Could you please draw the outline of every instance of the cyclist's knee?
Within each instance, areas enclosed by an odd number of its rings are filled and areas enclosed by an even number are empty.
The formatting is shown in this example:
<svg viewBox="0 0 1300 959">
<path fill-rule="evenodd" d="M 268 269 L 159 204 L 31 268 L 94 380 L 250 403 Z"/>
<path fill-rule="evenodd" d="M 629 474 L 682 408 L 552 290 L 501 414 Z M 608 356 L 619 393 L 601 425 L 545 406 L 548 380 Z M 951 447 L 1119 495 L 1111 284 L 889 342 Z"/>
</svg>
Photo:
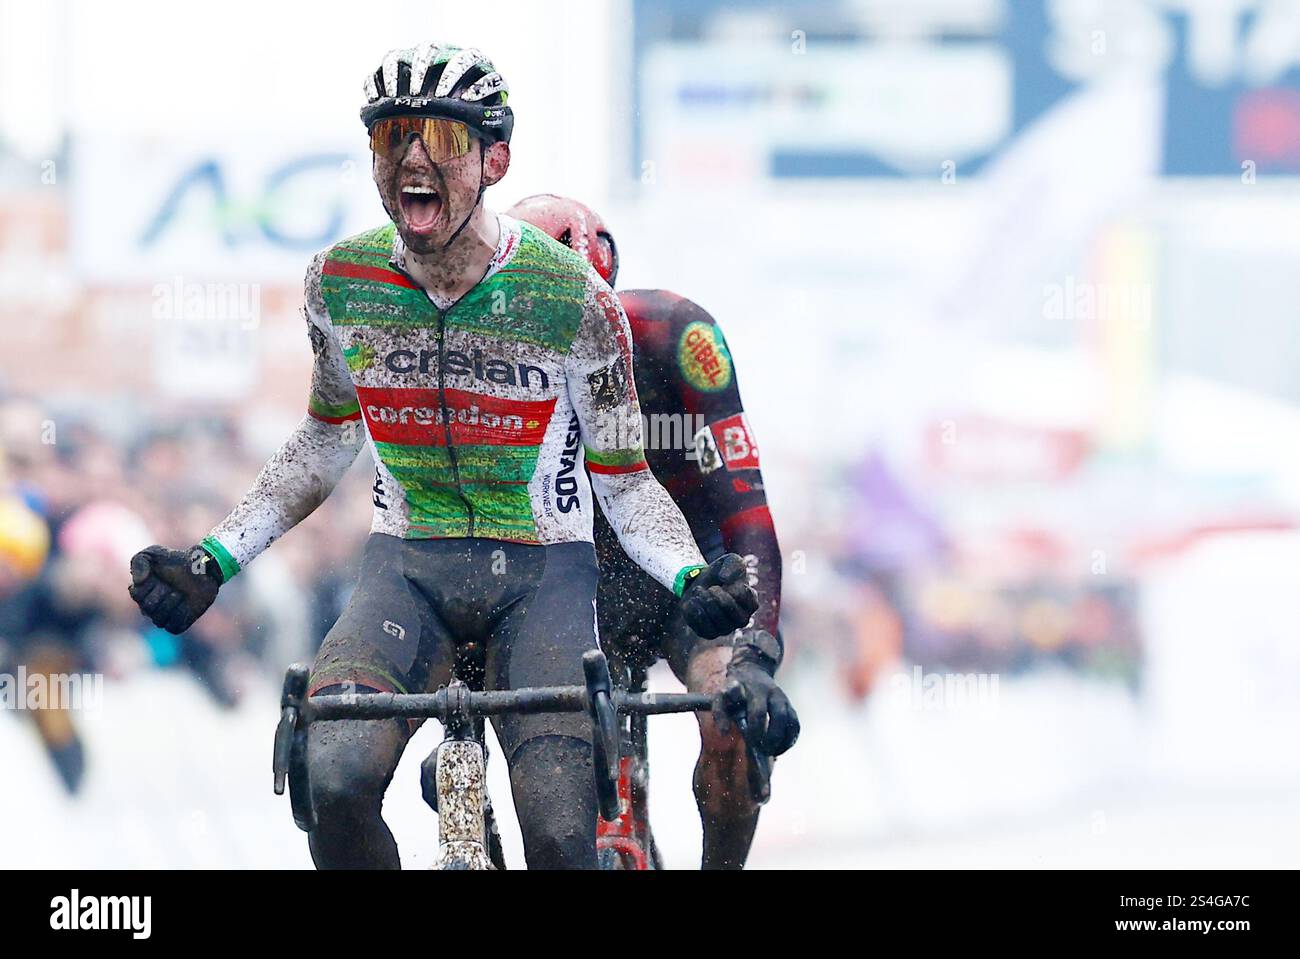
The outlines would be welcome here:
<svg viewBox="0 0 1300 959">
<path fill-rule="evenodd" d="M 689 692 L 716 695 L 723 690 L 727 682 L 726 670 L 733 652 L 730 645 L 700 643 L 690 659 L 685 680 Z M 711 712 L 697 713 L 701 736 L 701 762 L 722 767 L 733 765 L 744 760 L 743 742 L 735 729 L 729 726 L 724 731 Z"/>
<path fill-rule="evenodd" d="M 726 670 L 733 653 L 731 645 L 717 642 L 698 642 L 688 661 L 684 681 L 689 691 L 705 693 L 712 695 L 722 691 L 727 681 Z"/>
<path fill-rule="evenodd" d="M 595 868 L 596 805 L 589 743 L 572 737 L 547 735 L 526 740 L 518 746 L 510 760 L 510 773 L 516 809 L 523 837 L 529 868 Z"/>
<path fill-rule="evenodd" d="M 319 738 L 312 734 L 307 751 L 307 771 L 311 799 L 318 821 L 328 821 L 337 816 L 350 816 L 368 808 L 378 810 L 400 754 L 402 731 L 389 723 L 381 724 L 345 721 L 328 725 L 335 726 Z M 366 729 L 380 725 L 382 730 Z M 310 733 L 315 734 L 318 727 L 313 727 Z"/>
<path fill-rule="evenodd" d="M 561 831 L 556 823 L 552 822 L 524 833 L 525 858 L 529 869 L 596 869 L 595 841 L 594 830 L 590 839 L 585 837 L 582 830 L 571 824 L 567 830 Z"/>
<path fill-rule="evenodd" d="M 700 762 L 705 765 L 720 770 L 734 770 L 737 775 L 743 774 L 746 755 L 744 739 L 734 725 L 728 723 L 725 731 L 712 714 L 700 714 L 701 745 Z"/>
</svg>

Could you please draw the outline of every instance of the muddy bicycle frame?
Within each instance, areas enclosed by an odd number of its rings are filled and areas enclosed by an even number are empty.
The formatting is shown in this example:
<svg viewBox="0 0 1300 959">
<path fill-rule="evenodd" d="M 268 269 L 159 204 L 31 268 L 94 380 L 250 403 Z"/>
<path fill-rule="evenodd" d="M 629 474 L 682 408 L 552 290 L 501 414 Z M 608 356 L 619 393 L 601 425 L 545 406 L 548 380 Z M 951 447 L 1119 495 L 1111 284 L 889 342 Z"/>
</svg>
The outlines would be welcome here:
<svg viewBox="0 0 1300 959">
<path fill-rule="evenodd" d="M 716 697 L 697 693 L 667 694 L 632 692 L 612 686 L 607 660 L 600 650 L 588 650 L 582 657 L 585 685 L 544 687 L 497 691 L 476 691 L 458 679 L 430 694 L 375 693 L 307 696 L 309 668 L 297 663 L 286 672 L 273 756 L 274 792 L 283 795 L 287 779 L 296 822 L 306 830 L 314 823 L 305 775 L 306 727 L 316 721 L 436 718 L 444 727 L 445 738 L 422 765 L 422 784 L 426 800 L 438 811 L 440 850 L 435 869 L 505 868 L 485 782 L 484 718 L 496 715 L 585 711 L 591 717 L 593 770 L 600 817 L 613 822 L 624 810 L 619 793 L 620 735 L 619 713 L 633 717 L 721 709 L 743 728 L 743 699 L 738 701 L 734 687 Z"/>
</svg>

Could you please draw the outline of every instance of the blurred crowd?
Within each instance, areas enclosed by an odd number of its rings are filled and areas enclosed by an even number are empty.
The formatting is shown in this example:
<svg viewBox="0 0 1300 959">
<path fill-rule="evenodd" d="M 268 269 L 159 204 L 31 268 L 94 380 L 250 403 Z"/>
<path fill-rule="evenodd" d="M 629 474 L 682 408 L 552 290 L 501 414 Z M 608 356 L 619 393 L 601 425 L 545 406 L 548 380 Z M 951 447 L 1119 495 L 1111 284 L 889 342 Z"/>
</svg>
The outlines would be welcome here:
<svg viewBox="0 0 1300 959">
<path fill-rule="evenodd" d="M 940 496 L 897 466 L 880 450 L 869 449 L 858 461 L 825 478 L 818 498 L 825 508 L 794 536 L 782 536 L 785 565 L 782 623 L 787 642 L 787 670 L 816 659 L 830 663 L 839 691 L 855 703 L 918 666 L 925 674 L 1013 677 L 1057 668 L 1091 680 L 1121 683 L 1136 693 L 1140 686 L 1143 651 L 1138 614 L 1138 585 L 1135 577 L 1080 565 L 1077 558 L 1087 553 L 1062 532 L 1015 515 L 1001 516 L 977 532 L 951 521 Z"/>
<path fill-rule="evenodd" d="M 370 520 L 369 457 L 362 454 L 334 496 L 223 589 L 221 600 L 183 636 L 173 636 L 145 621 L 128 595 L 130 556 L 151 542 L 179 548 L 198 542 L 235 505 L 286 431 L 229 409 L 201 410 L 102 397 L 63 404 L 19 395 L 0 395 L 0 674 L 97 673 L 118 681 L 148 669 L 187 669 L 216 703 L 234 706 L 257 670 L 276 683 L 288 663 L 309 660 L 348 599 Z M 964 537 L 877 453 L 869 453 L 859 465 L 821 478 L 819 521 L 781 527 L 785 572 L 783 615 L 787 679 L 805 668 L 829 671 L 845 700 L 856 703 L 916 665 L 932 673 L 1016 674 L 1049 666 L 1137 686 L 1141 659 L 1134 585 L 1118 578 L 1071 575 L 1053 554 L 1061 551 L 1045 531 L 1009 530 L 994 547 Z M 75 792 L 86 763 L 72 711 L 54 709 L 28 711 L 61 778 Z"/>
<path fill-rule="evenodd" d="M 370 523 L 363 463 L 343 481 L 357 493 L 336 495 L 222 592 L 222 600 L 183 636 L 173 636 L 145 621 L 128 595 L 130 556 L 152 542 L 179 548 L 200 540 L 239 499 L 270 452 L 249 438 L 254 432 L 229 413 L 176 410 L 172 416 L 125 402 L 53 407 L 28 397 L 0 396 L 0 673 L 33 675 L 97 673 L 124 680 L 142 669 L 188 669 L 217 703 L 234 706 L 256 669 L 280 676 L 289 661 L 308 659 L 344 605 L 354 578 L 353 565 Z M 65 709 L 27 710 L 66 786 L 75 792 L 86 764 L 73 713 Z"/>
</svg>

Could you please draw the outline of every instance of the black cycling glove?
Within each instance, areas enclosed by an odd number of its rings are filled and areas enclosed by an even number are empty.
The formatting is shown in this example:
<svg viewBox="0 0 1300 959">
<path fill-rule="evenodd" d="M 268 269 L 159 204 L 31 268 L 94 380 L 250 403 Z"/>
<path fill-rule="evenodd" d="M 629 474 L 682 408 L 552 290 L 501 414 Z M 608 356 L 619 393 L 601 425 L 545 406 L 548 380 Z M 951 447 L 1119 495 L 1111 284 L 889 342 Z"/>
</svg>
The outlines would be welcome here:
<svg viewBox="0 0 1300 959">
<path fill-rule="evenodd" d="M 744 692 L 746 738 L 751 746 L 770 756 L 781 755 L 793 745 L 801 731 L 797 713 L 786 695 L 775 682 L 774 675 L 781 653 L 781 647 L 775 638 L 765 631 L 758 630 L 739 639 L 727 668 L 727 678 L 739 683 Z"/>
<path fill-rule="evenodd" d="M 135 554 L 130 563 L 133 584 L 127 591 L 143 612 L 155 625 L 173 634 L 183 633 L 211 606 L 224 580 L 217 561 L 197 545 L 186 551 L 167 549 L 155 544 Z"/>
<path fill-rule="evenodd" d="M 705 639 L 715 638 L 747 626 L 758 606 L 757 594 L 749 585 L 744 561 L 735 553 L 726 553 L 709 565 L 692 573 L 686 582 L 681 595 L 681 608 L 687 623 L 696 634 Z"/>
</svg>

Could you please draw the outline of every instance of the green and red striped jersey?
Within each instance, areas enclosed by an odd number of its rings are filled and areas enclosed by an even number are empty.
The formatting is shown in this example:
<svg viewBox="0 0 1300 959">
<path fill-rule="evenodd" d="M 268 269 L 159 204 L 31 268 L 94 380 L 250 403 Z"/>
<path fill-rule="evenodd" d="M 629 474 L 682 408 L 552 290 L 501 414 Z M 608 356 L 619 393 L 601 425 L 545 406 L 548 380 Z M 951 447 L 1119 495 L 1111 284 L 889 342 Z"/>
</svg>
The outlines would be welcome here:
<svg viewBox="0 0 1300 959">
<path fill-rule="evenodd" d="M 617 298 L 582 258 L 529 224 L 498 215 L 501 241 L 482 280 L 456 302 L 443 301 L 422 289 L 405 270 L 405 249 L 392 224 L 344 240 L 314 259 L 307 276 L 307 314 L 316 358 L 309 408 L 312 420 L 342 429 L 363 427 L 376 464 L 372 531 L 407 538 L 480 537 L 539 544 L 592 540 L 593 486 L 616 531 L 625 532 L 632 556 L 656 579 L 670 587 L 684 568 L 702 562 L 684 519 L 650 473 L 643 453 L 628 320 Z M 296 511 L 281 509 L 260 518 L 238 509 L 204 544 L 237 570 L 279 535 Z M 283 468 L 302 468 L 293 458 Z"/>
</svg>

